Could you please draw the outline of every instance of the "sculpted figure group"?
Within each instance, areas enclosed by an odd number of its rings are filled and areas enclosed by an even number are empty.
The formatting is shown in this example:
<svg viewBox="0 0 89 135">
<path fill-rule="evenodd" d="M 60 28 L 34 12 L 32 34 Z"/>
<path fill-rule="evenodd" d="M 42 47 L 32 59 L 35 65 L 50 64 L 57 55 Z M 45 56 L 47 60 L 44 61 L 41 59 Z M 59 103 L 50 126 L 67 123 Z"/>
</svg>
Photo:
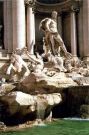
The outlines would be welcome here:
<svg viewBox="0 0 89 135">
<path fill-rule="evenodd" d="M 35 111 L 37 116 L 37 124 L 41 122 L 45 117 L 45 116 L 48 112 L 48 115 L 50 119 L 52 114 L 51 112 L 53 107 L 61 102 L 62 100 L 61 94 L 56 93 L 50 94 L 44 94 L 44 91 L 48 92 L 52 92 L 51 91 L 53 85 L 53 89 L 52 93 L 54 90 L 54 88 L 66 86 L 76 86 L 78 83 L 75 84 L 76 81 L 74 81 L 73 78 L 76 80 L 76 76 L 72 75 L 70 75 L 74 72 L 76 73 L 79 78 L 80 75 L 80 80 L 77 80 L 77 82 L 83 82 L 82 85 L 88 84 L 89 86 L 89 83 L 86 83 L 86 77 L 85 80 L 82 78 L 87 75 L 89 76 L 89 68 L 86 67 L 82 61 L 80 61 L 76 56 L 76 58 L 71 55 L 67 50 L 65 45 L 61 37 L 58 32 L 57 27 L 57 12 L 53 11 L 52 14 L 52 18 L 46 18 L 41 21 L 39 27 L 44 33 L 43 43 L 44 47 L 44 54 L 40 55 L 36 51 L 34 55 L 30 55 L 26 47 L 21 49 L 16 49 L 12 54 L 10 64 L 7 69 L 7 70 L 6 74 L 10 75 L 12 74 L 12 70 L 14 70 L 15 74 L 15 75 L 19 75 L 19 73 L 24 72 L 22 77 L 21 80 L 17 80 L 20 82 L 21 88 L 20 90 L 28 93 L 33 92 L 38 95 L 36 95 L 32 96 L 32 95 L 21 92 L 18 92 L 19 88 L 16 88 L 17 92 L 14 92 L 15 96 L 16 97 L 12 99 L 12 106 L 15 102 L 18 104 L 22 107 L 25 106 L 25 108 L 23 112 L 23 114 L 30 113 L 31 111 L 31 113 Z M 9 100 L 10 102 L 10 106 L 12 110 L 11 113 L 13 113 L 13 108 L 11 105 L 11 98 L 8 98 L 9 97 L 7 94 L 7 100 L 9 105 Z M 26 63 L 23 56 L 26 56 L 28 62 Z M 38 93 L 43 92 L 43 95 Z M 66 72 L 70 74 L 67 76 Z M 88 77 L 87 82 L 89 82 L 89 78 Z M 14 111 L 18 112 L 18 109 Z M 63 72 L 64 73 L 59 73 L 59 72 Z M 46 90 L 50 89 L 49 90 L 49 91 Z"/>
<path fill-rule="evenodd" d="M 21 71 L 22 73 L 24 69 L 25 71 L 23 77 L 23 79 L 31 73 L 31 71 L 36 72 L 34 73 L 39 72 L 40 73 L 43 68 L 44 64 L 42 59 L 40 55 L 37 53 L 35 57 L 35 55 L 32 57 L 27 50 L 27 48 L 22 48 L 24 49 L 19 50 L 21 49 L 16 49 L 15 52 L 12 53 L 11 58 L 10 65 L 8 66 L 6 74 L 10 75 L 13 69 L 16 75 L 17 74 L 18 75 Z M 26 63 L 22 57 L 23 53 L 24 54 L 28 57 L 29 63 L 29 64 Z M 30 69 L 29 67 L 30 65 Z"/>
<path fill-rule="evenodd" d="M 65 73 L 66 69 L 64 67 L 64 58 L 62 57 L 70 58 L 73 56 L 68 52 L 62 39 L 58 32 L 57 27 L 57 13 L 58 12 L 54 11 L 52 13 L 52 18 L 46 18 L 41 21 L 39 26 L 40 30 L 42 30 L 44 33 L 45 37 L 43 38 L 44 46 L 44 54 L 48 59 L 49 62 L 50 60 L 54 63 L 55 67 L 59 69 L 60 71 L 64 71 Z M 62 52 L 62 56 L 61 54 Z"/>
<path fill-rule="evenodd" d="M 61 49 L 63 51 L 65 56 L 67 57 L 71 55 L 68 53 L 63 41 L 61 37 L 58 32 L 57 27 L 57 13 L 58 12 L 54 11 L 52 13 L 52 18 L 46 18 L 41 21 L 39 27 L 44 33 L 45 35 L 44 39 L 45 47 L 45 54 L 48 54 L 50 50 L 50 52 L 55 56 L 56 55 L 58 55 L 59 57 Z"/>
<path fill-rule="evenodd" d="M 81 67 L 81 63 L 78 58 L 75 58 L 71 56 L 73 55 L 68 52 L 62 39 L 58 32 L 57 27 L 57 13 L 58 12 L 54 11 L 52 13 L 52 18 L 46 18 L 41 21 L 39 27 L 39 29 L 43 31 L 44 34 L 43 41 L 44 55 L 43 53 L 41 57 L 38 52 L 34 53 L 37 55 L 30 55 L 26 47 L 20 50 L 21 49 L 16 49 L 13 53 L 11 57 L 11 62 L 7 70 L 7 74 L 11 74 L 11 70 L 13 69 L 17 74 L 23 70 L 23 67 L 25 70 L 24 77 L 28 76 L 31 72 L 37 73 L 40 74 L 44 74 L 49 75 L 47 74 L 46 74 L 48 70 L 45 70 L 49 67 L 45 67 L 45 64 L 43 60 L 44 59 L 46 58 L 48 65 L 52 64 L 51 67 L 54 68 L 55 71 L 60 72 L 69 72 L 76 71 L 80 73 L 82 71 L 86 72 L 83 70 L 81 70 L 80 72 L 79 67 Z M 28 57 L 30 65 L 29 63 L 27 66 L 27 64 L 22 57 L 23 53 L 24 54 Z"/>
</svg>

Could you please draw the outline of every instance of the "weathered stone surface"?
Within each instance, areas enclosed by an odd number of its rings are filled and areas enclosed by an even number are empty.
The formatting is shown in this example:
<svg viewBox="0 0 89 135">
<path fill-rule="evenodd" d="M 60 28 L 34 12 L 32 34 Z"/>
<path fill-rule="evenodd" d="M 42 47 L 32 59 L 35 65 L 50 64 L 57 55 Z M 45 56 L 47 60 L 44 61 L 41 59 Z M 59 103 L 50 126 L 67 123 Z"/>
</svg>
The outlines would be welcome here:
<svg viewBox="0 0 89 135">
<path fill-rule="evenodd" d="M 73 79 L 75 80 L 73 81 L 77 82 L 78 85 L 84 85 L 82 86 L 89 85 L 89 77 L 77 77 Z"/>
<path fill-rule="evenodd" d="M 67 78 L 64 73 L 59 73 L 53 76 L 54 77 L 49 77 L 45 75 L 42 74 L 38 75 L 40 74 L 35 74 L 33 73 L 31 74 L 27 77 L 20 83 L 19 84 L 16 88 L 16 89 L 27 93 L 32 93 L 33 91 L 33 94 L 37 94 L 41 93 L 39 94 L 46 93 L 53 93 L 57 92 L 57 89 L 60 89 L 72 86 L 77 86 L 77 82 L 76 84 L 71 78 Z"/>
<path fill-rule="evenodd" d="M 6 125 L 2 122 L 0 122 L 0 130 L 5 130 L 6 129 Z"/>
<path fill-rule="evenodd" d="M 31 117 L 32 113 L 34 117 L 30 119 L 35 119 L 35 118 L 39 119 L 43 119 L 42 120 L 49 115 L 52 110 L 53 107 L 58 104 L 62 101 L 62 98 L 60 94 L 58 93 L 49 94 L 33 95 L 35 96 L 28 94 L 18 91 L 19 92 L 10 92 L 10 93 L 3 96 L 0 96 L 0 104 L 4 106 L 5 108 L 3 114 L 2 112 L 2 117 L 4 114 L 4 118 L 7 117 L 14 117 L 16 114 L 16 118 L 19 119 L 23 119 L 25 116 L 30 115 L 28 116 Z"/>
<path fill-rule="evenodd" d="M 85 104 L 84 104 L 80 106 L 80 110 L 81 118 L 88 119 L 89 117 L 89 105 Z"/>
<path fill-rule="evenodd" d="M 4 95 L 11 92 L 16 86 L 14 84 L 10 83 L 9 84 L 7 83 L 3 84 L 0 86 L 0 96 Z"/>
</svg>

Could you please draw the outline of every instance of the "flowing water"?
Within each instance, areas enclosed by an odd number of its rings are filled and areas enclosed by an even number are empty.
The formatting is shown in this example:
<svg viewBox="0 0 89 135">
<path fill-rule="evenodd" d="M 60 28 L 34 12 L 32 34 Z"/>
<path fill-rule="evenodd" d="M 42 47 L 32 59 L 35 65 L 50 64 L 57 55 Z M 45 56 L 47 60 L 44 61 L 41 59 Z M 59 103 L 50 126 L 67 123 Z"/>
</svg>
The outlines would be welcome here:
<svg viewBox="0 0 89 135">
<path fill-rule="evenodd" d="M 70 120 L 66 119 L 68 120 L 60 120 L 53 122 L 50 124 L 48 124 L 44 126 L 39 126 L 27 129 L 21 130 L 23 131 L 6 132 L 4 133 L 0 132 L 0 135 L 89 135 L 89 121 L 75 120 Z"/>
</svg>

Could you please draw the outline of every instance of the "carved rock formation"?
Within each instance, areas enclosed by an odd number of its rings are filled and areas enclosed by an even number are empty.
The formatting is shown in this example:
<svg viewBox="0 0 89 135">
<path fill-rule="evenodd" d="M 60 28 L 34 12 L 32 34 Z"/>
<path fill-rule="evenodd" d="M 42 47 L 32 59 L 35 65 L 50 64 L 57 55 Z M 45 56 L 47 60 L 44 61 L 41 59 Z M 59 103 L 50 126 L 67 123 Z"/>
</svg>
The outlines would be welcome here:
<svg viewBox="0 0 89 135">
<path fill-rule="evenodd" d="M 30 120 L 41 119 L 39 120 L 44 120 L 46 116 L 47 117 L 48 117 L 54 106 L 59 104 L 62 100 L 62 98 L 60 94 L 58 93 L 48 94 L 44 94 L 32 95 L 28 94 L 18 91 L 16 92 L 11 92 L 2 96 L 0 96 L 0 105 L 5 106 L 4 111 L 2 110 L 3 114 L 2 112 L 2 117 L 7 118 L 5 119 L 12 117 L 18 118 L 17 119 L 18 122 L 18 119 L 23 120 L 28 114 L 30 119 Z M 31 119 L 32 114 L 33 116 Z"/>
</svg>

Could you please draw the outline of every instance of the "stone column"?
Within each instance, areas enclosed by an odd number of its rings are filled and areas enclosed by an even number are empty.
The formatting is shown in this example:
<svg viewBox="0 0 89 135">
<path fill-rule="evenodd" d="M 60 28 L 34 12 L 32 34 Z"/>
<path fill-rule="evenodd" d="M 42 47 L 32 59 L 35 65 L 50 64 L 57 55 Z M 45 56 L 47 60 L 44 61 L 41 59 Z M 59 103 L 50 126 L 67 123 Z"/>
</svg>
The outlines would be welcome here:
<svg viewBox="0 0 89 135">
<path fill-rule="evenodd" d="M 4 13 L 4 45 L 5 51 L 6 49 L 8 53 L 11 53 L 13 49 L 12 38 L 13 40 L 13 35 L 12 30 L 13 32 L 12 27 L 12 1 L 10 0 L 6 1 L 8 0 L 5 0 L 4 3 L 4 9 L 3 7 Z"/>
<path fill-rule="evenodd" d="M 34 54 L 34 50 L 35 40 L 35 25 L 34 14 L 32 10 L 32 7 L 28 6 L 27 7 L 27 44 L 28 50 L 30 54 Z"/>
<path fill-rule="evenodd" d="M 78 14 L 78 30 L 79 34 L 78 32 L 79 45 L 79 51 L 80 57 L 83 57 L 84 52 L 82 51 L 84 51 L 83 46 L 83 8 L 82 5 Z"/>
<path fill-rule="evenodd" d="M 4 47 L 6 51 L 8 49 L 7 38 L 7 0 L 4 0 L 4 9 L 3 7 L 4 13 Z"/>
<path fill-rule="evenodd" d="M 89 65 L 89 1 L 89 0 L 84 0 L 83 3 L 83 43 L 84 55 L 84 59 L 86 62 L 87 60 Z"/>
<path fill-rule="evenodd" d="M 57 20 L 58 27 L 58 31 L 61 37 L 62 37 L 62 16 L 60 15 L 58 15 L 58 22 Z"/>
<path fill-rule="evenodd" d="M 20 48 L 20 49 L 24 47 L 25 47 L 25 7 L 24 0 L 14 0 L 12 1 L 13 15 L 13 50 L 17 49 L 15 48 Z"/>
<path fill-rule="evenodd" d="M 71 52 L 74 57 L 78 56 L 77 55 L 77 46 L 76 33 L 76 23 L 75 12 L 73 10 L 71 13 Z"/>
<path fill-rule="evenodd" d="M 11 0 L 7 0 L 7 41 L 8 49 L 8 53 L 12 53 L 13 49 L 13 31 L 12 18 L 12 1 Z"/>
</svg>

